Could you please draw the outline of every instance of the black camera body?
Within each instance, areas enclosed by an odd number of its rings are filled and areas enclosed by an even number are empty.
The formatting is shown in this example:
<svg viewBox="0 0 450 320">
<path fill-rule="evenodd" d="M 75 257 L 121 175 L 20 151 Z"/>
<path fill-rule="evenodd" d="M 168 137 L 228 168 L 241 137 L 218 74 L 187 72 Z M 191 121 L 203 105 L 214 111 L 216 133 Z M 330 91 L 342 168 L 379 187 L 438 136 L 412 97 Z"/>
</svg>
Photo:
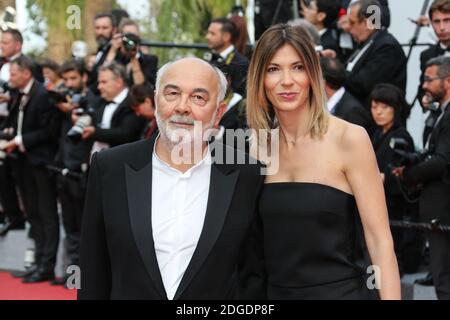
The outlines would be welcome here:
<svg viewBox="0 0 450 320">
<path fill-rule="evenodd" d="M 423 153 L 413 152 L 409 151 L 410 145 L 408 141 L 403 138 L 394 137 L 390 139 L 389 145 L 396 155 L 395 160 L 391 163 L 391 167 L 395 167 L 410 166 L 414 165 L 420 162 L 425 159 L 427 153 Z"/>
<path fill-rule="evenodd" d="M 140 37 L 132 33 L 126 33 L 122 35 L 122 43 L 123 47 L 127 53 L 136 52 L 140 43 Z"/>
<path fill-rule="evenodd" d="M 96 119 L 95 114 L 95 109 L 90 106 L 84 96 L 77 108 L 73 112 L 79 117 L 77 121 L 67 133 L 68 138 L 75 143 L 77 143 L 81 140 L 84 129 L 85 128 L 94 124 Z"/>
<path fill-rule="evenodd" d="M 9 83 L 6 81 L 0 80 L 0 94 L 3 94 L 10 91 Z"/>
</svg>

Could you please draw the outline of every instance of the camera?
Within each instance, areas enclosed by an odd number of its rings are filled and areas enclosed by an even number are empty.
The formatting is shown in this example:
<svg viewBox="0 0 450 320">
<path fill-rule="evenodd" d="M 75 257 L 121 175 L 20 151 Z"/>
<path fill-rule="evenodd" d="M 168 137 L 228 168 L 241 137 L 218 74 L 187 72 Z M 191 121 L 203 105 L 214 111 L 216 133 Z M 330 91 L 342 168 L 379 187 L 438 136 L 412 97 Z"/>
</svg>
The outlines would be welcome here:
<svg viewBox="0 0 450 320">
<path fill-rule="evenodd" d="M 85 127 L 89 126 L 93 123 L 95 111 L 92 107 L 89 106 L 87 98 L 82 94 L 78 93 L 74 93 L 71 97 L 71 102 L 76 108 L 74 112 L 79 118 L 77 121 L 67 133 L 67 135 L 73 142 L 77 142 L 81 140 L 82 134 Z"/>
<path fill-rule="evenodd" d="M 123 47 L 127 53 L 134 52 L 132 51 L 136 52 L 138 47 L 140 43 L 140 38 L 136 34 L 130 33 L 126 33 L 122 35 L 122 43 Z"/>
<path fill-rule="evenodd" d="M 397 167 L 414 165 L 420 162 L 425 158 L 426 154 L 415 152 L 409 151 L 411 147 L 409 142 L 403 138 L 394 137 L 390 139 L 389 146 L 394 152 L 396 156 L 394 161 L 391 165 L 392 168 Z"/>
<path fill-rule="evenodd" d="M 0 94 L 3 94 L 10 91 L 9 83 L 6 81 L 0 80 Z"/>
<path fill-rule="evenodd" d="M 72 140 L 72 141 L 76 143 L 80 141 L 82 137 L 82 134 L 85 128 L 92 125 L 95 119 L 95 110 L 88 105 L 84 97 L 83 98 L 82 103 L 79 104 L 78 108 L 75 109 L 74 112 L 79 117 L 77 121 L 67 133 L 68 138 Z"/>
</svg>

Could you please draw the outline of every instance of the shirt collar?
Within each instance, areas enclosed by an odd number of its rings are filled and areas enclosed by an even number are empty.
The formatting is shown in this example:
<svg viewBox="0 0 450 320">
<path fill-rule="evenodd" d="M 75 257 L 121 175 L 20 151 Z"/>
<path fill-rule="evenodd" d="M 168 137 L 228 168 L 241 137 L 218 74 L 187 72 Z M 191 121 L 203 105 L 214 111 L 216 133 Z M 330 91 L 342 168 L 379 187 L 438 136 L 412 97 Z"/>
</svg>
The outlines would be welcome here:
<svg viewBox="0 0 450 320">
<path fill-rule="evenodd" d="M 21 56 L 23 54 L 20 52 L 14 55 L 9 58 L 8 57 L 8 62 L 10 62 L 17 58 Z"/>
<path fill-rule="evenodd" d="M 156 152 L 156 148 L 157 142 L 160 137 L 160 132 L 155 140 L 153 148 L 153 153 L 152 155 L 153 165 L 162 170 L 168 174 L 186 178 L 190 178 L 192 174 L 200 168 L 206 166 L 210 166 L 212 162 L 211 152 L 208 144 L 206 154 L 201 161 L 196 164 L 185 172 L 184 173 L 172 167 L 167 163 L 158 157 Z"/>
<path fill-rule="evenodd" d="M 338 103 L 342 98 L 346 91 L 344 87 L 342 87 L 334 93 L 329 99 L 327 103 L 328 109 L 332 113 Z"/>
<path fill-rule="evenodd" d="M 222 58 L 226 59 L 229 54 L 234 51 L 235 48 L 234 45 L 232 45 L 230 46 L 221 52 L 220 55 Z"/>
<path fill-rule="evenodd" d="M 322 35 L 326 33 L 328 29 L 326 28 L 322 28 L 324 29 L 318 30 L 318 33 L 320 37 L 322 36 L 324 36 Z"/>
<path fill-rule="evenodd" d="M 128 94 L 128 88 L 126 88 L 122 90 L 117 96 L 113 98 L 112 102 L 119 105 L 124 101 Z"/>
</svg>

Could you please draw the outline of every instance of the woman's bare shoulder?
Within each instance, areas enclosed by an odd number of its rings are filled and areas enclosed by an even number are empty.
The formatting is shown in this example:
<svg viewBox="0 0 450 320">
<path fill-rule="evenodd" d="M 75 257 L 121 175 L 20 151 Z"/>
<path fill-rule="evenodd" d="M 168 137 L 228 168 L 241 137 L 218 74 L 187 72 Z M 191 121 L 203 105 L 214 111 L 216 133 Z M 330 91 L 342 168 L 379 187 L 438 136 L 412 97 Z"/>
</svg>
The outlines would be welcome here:
<svg viewBox="0 0 450 320">
<path fill-rule="evenodd" d="M 337 140 L 338 145 L 345 150 L 352 150 L 369 145 L 371 145 L 369 137 L 366 130 L 362 127 L 348 122 L 343 120 L 336 117 L 331 117 L 330 122 L 330 128 L 333 132 L 333 135 Z"/>
</svg>

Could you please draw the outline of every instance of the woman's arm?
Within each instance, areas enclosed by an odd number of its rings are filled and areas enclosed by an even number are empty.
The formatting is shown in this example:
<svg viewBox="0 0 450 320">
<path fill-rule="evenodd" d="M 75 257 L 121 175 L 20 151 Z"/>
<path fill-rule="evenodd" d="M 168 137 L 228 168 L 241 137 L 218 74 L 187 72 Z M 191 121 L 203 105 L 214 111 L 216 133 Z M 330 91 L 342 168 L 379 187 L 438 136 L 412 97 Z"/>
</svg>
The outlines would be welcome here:
<svg viewBox="0 0 450 320">
<path fill-rule="evenodd" d="M 345 168 L 344 168 L 346 176 L 354 194 L 363 225 L 366 242 L 373 265 L 378 267 L 379 271 L 379 293 L 381 299 L 401 299 L 400 279 L 396 257 L 394 251 L 393 242 L 390 230 L 385 197 L 383 186 L 373 149 L 369 138 L 366 132 L 363 128 L 353 125 L 349 125 L 344 134 L 342 140 Z"/>
</svg>

